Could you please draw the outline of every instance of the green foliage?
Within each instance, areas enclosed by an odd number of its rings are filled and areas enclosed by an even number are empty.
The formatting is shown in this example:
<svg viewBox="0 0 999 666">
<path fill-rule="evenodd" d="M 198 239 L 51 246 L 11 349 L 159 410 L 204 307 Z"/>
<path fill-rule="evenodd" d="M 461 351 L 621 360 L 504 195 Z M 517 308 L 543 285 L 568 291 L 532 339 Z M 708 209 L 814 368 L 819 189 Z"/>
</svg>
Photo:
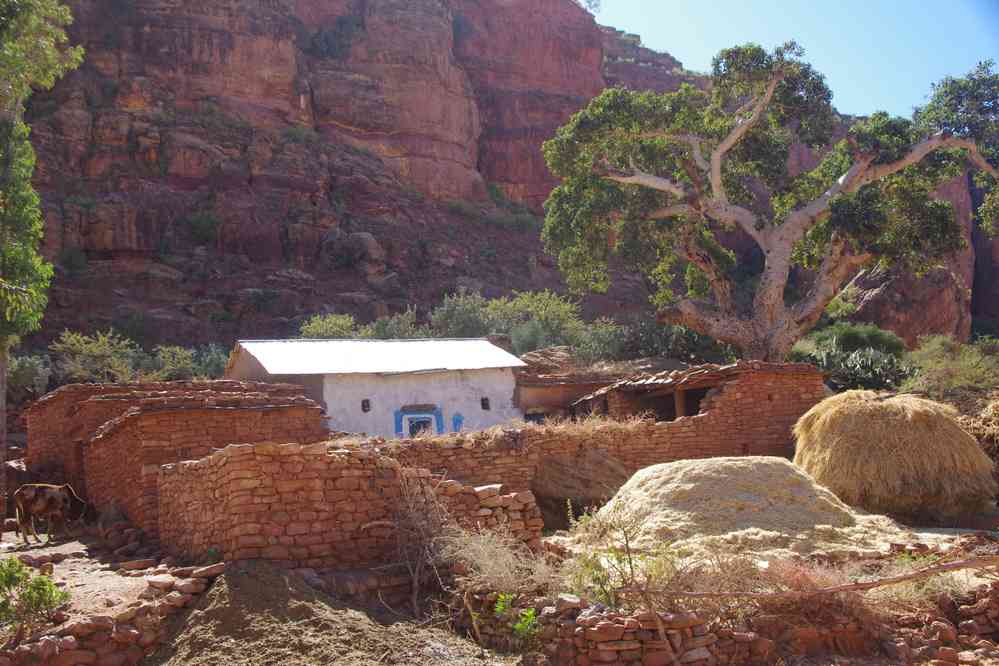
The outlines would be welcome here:
<svg viewBox="0 0 999 666">
<path fill-rule="evenodd" d="M 67 246 L 60 252 L 58 264 L 71 276 L 77 275 L 87 269 L 88 263 L 88 258 L 86 252 L 81 248 L 74 246 Z"/>
<path fill-rule="evenodd" d="M 45 355 L 12 355 L 9 360 L 7 383 L 7 400 L 13 404 L 22 404 L 44 395 L 48 388 L 52 373 L 51 360 Z"/>
<path fill-rule="evenodd" d="M 840 321 L 813 333 L 809 337 L 818 349 L 837 352 L 851 352 L 867 348 L 874 349 L 886 354 L 901 357 L 905 351 L 905 344 L 903 340 L 891 331 L 887 331 L 869 323 L 855 323 L 844 321 Z"/>
<path fill-rule="evenodd" d="M 127 382 L 133 380 L 136 374 L 136 367 L 141 351 L 135 342 L 118 334 L 112 328 L 104 332 L 97 332 L 92 337 L 82 333 L 64 330 L 58 339 L 48 347 L 55 360 L 55 376 L 60 383 L 77 382 Z"/>
<path fill-rule="evenodd" d="M 767 318 L 769 309 L 753 310 L 755 292 L 767 265 L 737 265 L 719 243 L 720 233 L 735 222 L 722 214 L 705 170 L 697 164 L 729 136 L 737 137 L 721 163 L 721 180 L 729 203 L 741 206 L 763 233 L 787 221 L 792 214 L 808 235 L 792 247 L 796 263 L 816 269 L 835 244 L 864 259 L 921 270 L 964 244 L 951 204 L 932 198 L 933 188 L 965 167 L 962 150 L 935 151 L 911 166 L 832 197 L 827 215 L 817 215 L 806 208 L 843 177 L 859 159 L 881 166 L 907 155 L 929 131 L 946 130 L 989 146 L 996 142 L 999 80 L 987 62 L 963 79 L 946 80 L 935 87 L 933 100 L 911 120 L 876 113 L 852 125 L 848 137 L 835 145 L 815 168 L 792 178 L 787 169 L 789 147 L 799 141 L 814 147 L 826 146 L 839 119 L 832 110 L 830 92 L 822 76 L 802 59 L 803 50 L 792 41 L 770 52 L 752 43 L 722 50 L 713 62 L 710 90 L 685 85 L 673 93 L 636 92 L 620 88 L 608 88 L 562 126 L 542 148 L 550 171 L 562 181 L 547 200 L 543 240 L 574 292 L 608 290 L 612 261 L 643 273 L 655 287 L 652 303 L 666 309 L 687 297 L 687 321 L 698 321 L 702 329 L 721 328 L 710 309 L 719 306 L 731 319 Z M 744 125 L 753 108 L 746 100 L 760 99 L 766 89 L 774 96 L 755 124 Z M 987 192 L 983 209 L 986 229 L 999 214 L 999 191 Z M 805 294 L 784 288 L 786 305 L 796 305 Z M 731 326 L 721 332 L 734 339 L 746 337 Z M 842 301 L 832 311 L 841 318 L 849 308 Z M 619 182 L 626 176 L 655 186 Z M 718 302 L 727 293 L 735 294 L 731 304 Z M 730 134 L 738 126 L 749 127 L 741 136 Z M 787 280 L 779 269 L 770 280 Z M 759 214 L 768 202 L 773 214 Z M 994 165 L 999 154 L 985 153 Z"/>
<path fill-rule="evenodd" d="M 838 294 L 827 304 L 824 314 L 827 319 L 834 321 L 847 318 L 852 315 L 857 311 L 858 307 L 854 301 L 857 297 L 857 289 L 851 286 L 846 288 Z"/>
<path fill-rule="evenodd" d="M 200 211 L 189 215 L 183 219 L 183 223 L 187 228 L 188 232 L 193 240 L 200 245 L 211 245 L 217 241 L 220 222 L 217 217 L 210 211 Z"/>
<path fill-rule="evenodd" d="M 392 315 L 388 317 L 382 317 L 373 322 L 362 327 L 358 332 L 357 337 L 372 339 L 419 339 L 432 337 L 429 329 L 417 323 L 416 310 L 408 309 L 404 312 Z"/>
<path fill-rule="evenodd" d="M 666 357 L 692 362 L 730 362 L 736 359 L 735 349 L 681 326 L 663 325 L 648 317 L 639 317 L 618 324 L 610 320 L 600 319 L 589 324 L 586 332 L 577 346 L 579 356 L 586 361 L 611 361 L 653 357 Z"/>
<path fill-rule="evenodd" d="M 354 317 L 348 314 L 327 314 L 323 315 L 317 314 L 309 318 L 300 328 L 300 338 L 329 339 L 354 338 L 357 333 L 357 327 Z"/>
<path fill-rule="evenodd" d="M 338 16 L 332 26 L 322 28 L 313 35 L 305 51 L 314 57 L 338 60 L 343 60 L 349 55 L 352 43 L 358 34 L 363 31 L 365 27 L 363 17 L 351 15 Z"/>
<path fill-rule="evenodd" d="M 9 287 L 0 291 L 0 343 L 7 338 L 28 333 L 38 328 L 47 302 L 47 291 L 52 275 L 52 267 L 37 253 L 43 232 L 43 223 L 39 207 L 39 199 L 31 184 L 35 161 L 35 155 L 28 138 L 28 127 L 19 121 L 9 122 L 0 117 L 0 242 L 0 280 Z M 0 72 L 4 70 L 3 54 L 7 47 L 0 44 Z"/>
<path fill-rule="evenodd" d="M 965 394 L 986 394 L 999 388 L 999 350 L 994 339 L 986 337 L 969 344 L 962 344 L 949 337 L 937 335 L 921 339 L 918 348 L 909 354 L 909 360 L 917 369 L 916 374 L 902 385 L 903 390 L 924 394 L 933 399 L 943 401 L 958 400 Z"/>
<path fill-rule="evenodd" d="M 487 313 L 489 301 L 477 293 L 460 290 L 458 293 L 444 296 L 442 303 L 432 310 L 430 317 L 430 326 L 436 336 L 450 338 L 472 338 L 486 336 L 492 332 L 492 324 Z"/>
<path fill-rule="evenodd" d="M 493 608 L 494 615 L 501 617 L 507 614 L 511 609 L 515 600 L 515 595 L 508 593 L 499 593 Z"/>
<path fill-rule="evenodd" d="M 512 626 L 513 636 L 522 643 L 527 643 L 536 639 L 540 633 L 540 624 L 536 609 L 531 608 L 521 610 L 516 623 Z"/>
<path fill-rule="evenodd" d="M 229 355 L 221 346 L 212 344 L 197 348 L 164 345 L 156 346 L 151 354 L 145 352 L 131 339 L 110 329 L 90 335 L 66 330 L 48 347 L 54 358 L 53 374 L 57 384 L 73 382 L 114 382 L 176 380 L 200 378 L 221 378 Z"/>
<path fill-rule="evenodd" d="M 308 145 L 314 145 L 319 142 L 320 138 L 318 134 L 313 128 L 309 127 L 296 125 L 282 129 L 282 136 L 284 140 L 292 143 Z"/>
<path fill-rule="evenodd" d="M 915 371 L 913 367 L 897 355 L 870 348 L 863 348 L 852 351 L 841 351 L 834 349 L 820 349 L 808 354 L 791 354 L 791 360 L 806 362 L 813 364 L 828 374 L 827 383 L 837 391 L 856 389 L 883 390 L 895 390 L 912 376 Z"/>
<path fill-rule="evenodd" d="M 0 625 L 9 630 L 16 629 L 15 642 L 50 620 L 55 610 L 69 599 L 69 594 L 55 585 L 51 579 L 45 576 L 32 576 L 30 570 L 21 562 L 15 558 L 0 559 Z"/>
<path fill-rule="evenodd" d="M 79 47 L 68 47 L 65 29 L 72 21 L 72 14 L 69 8 L 55 0 L 4 0 L 0 23 L 0 82 L 0 111 L 19 109 L 21 104 L 29 97 L 33 89 L 50 89 L 63 74 L 79 65 L 84 51 Z"/>
</svg>

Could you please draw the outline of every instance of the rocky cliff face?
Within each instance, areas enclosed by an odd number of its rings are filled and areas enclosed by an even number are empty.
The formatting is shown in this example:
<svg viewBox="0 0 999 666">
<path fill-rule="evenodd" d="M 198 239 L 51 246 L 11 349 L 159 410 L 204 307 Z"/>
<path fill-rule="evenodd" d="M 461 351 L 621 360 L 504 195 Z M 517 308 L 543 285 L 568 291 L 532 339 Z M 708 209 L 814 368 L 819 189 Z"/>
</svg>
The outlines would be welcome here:
<svg viewBox="0 0 999 666">
<path fill-rule="evenodd" d="M 44 330 L 31 342 L 43 343 L 65 327 L 90 330 L 112 325 L 147 342 L 201 342 L 290 334 L 306 314 L 325 311 L 349 312 L 366 319 L 413 304 L 424 308 L 458 285 L 497 295 L 513 289 L 558 288 L 561 280 L 535 234 L 488 223 L 489 183 L 538 211 L 554 184 L 538 149 L 557 127 L 608 84 L 669 91 L 686 82 L 704 85 L 670 56 L 645 49 L 635 37 L 599 26 L 573 0 L 203 0 L 198 3 L 163 0 L 70 0 L 76 19 L 72 34 L 88 51 L 84 65 L 48 93 L 34 96 L 28 113 L 39 158 L 37 180 L 46 219 L 45 254 L 59 266 Z M 990 285 L 999 248 L 976 238 L 975 251 L 961 256 L 954 271 L 969 283 Z M 612 294 L 586 302 L 591 314 L 646 306 L 640 280 L 625 275 Z M 940 318 L 960 334 L 972 302 L 986 313 L 996 310 L 996 293 L 976 287 L 974 295 Z M 902 327 L 920 327 L 889 314 L 914 302 L 905 294 L 896 305 L 882 307 L 873 318 Z M 920 304 L 952 300 L 951 291 L 930 286 Z M 968 187 L 956 182 L 945 196 L 964 202 Z"/>
</svg>

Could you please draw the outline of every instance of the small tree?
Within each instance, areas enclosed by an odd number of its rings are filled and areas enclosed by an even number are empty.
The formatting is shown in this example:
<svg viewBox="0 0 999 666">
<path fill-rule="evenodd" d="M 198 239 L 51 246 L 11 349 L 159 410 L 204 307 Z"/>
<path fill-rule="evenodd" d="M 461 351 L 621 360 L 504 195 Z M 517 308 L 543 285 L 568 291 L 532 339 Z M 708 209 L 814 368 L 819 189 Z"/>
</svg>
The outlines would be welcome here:
<svg viewBox="0 0 999 666">
<path fill-rule="evenodd" d="M 16 558 L 0 559 L 0 626 L 8 630 L 13 629 L 13 634 L 8 637 L 7 647 L 15 646 L 34 629 L 49 621 L 54 611 L 69 598 L 68 593 L 56 587 L 51 579 L 45 576 L 32 577 L 28 568 Z"/>
<path fill-rule="evenodd" d="M 82 58 L 82 49 L 66 47 L 65 27 L 73 20 L 69 9 L 55 0 L 0 0 L 0 288 L 0 437 L 0 518 L 6 516 L 6 476 L 3 472 L 6 461 L 6 380 L 9 351 L 17 337 L 37 329 L 47 302 L 46 293 L 52 273 L 51 266 L 39 256 L 37 250 L 43 231 L 38 198 L 31 185 L 34 163 L 34 153 L 28 139 L 28 129 L 21 121 L 23 103 L 34 87 L 50 88 L 66 71 L 77 66 Z"/>
<path fill-rule="evenodd" d="M 329 339 L 352 338 L 357 337 L 357 327 L 354 317 L 348 314 L 327 314 L 323 315 L 317 314 L 308 319 L 300 328 L 300 338 Z"/>
<path fill-rule="evenodd" d="M 813 327 L 846 280 L 862 266 L 875 262 L 892 263 L 919 269 L 962 246 L 963 239 L 949 204 L 932 199 L 933 187 L 970 166 L 981 171 L 980 185 L 999 178 L 999 79 L 988 61 L 964 79 L 947 79 L 935 88 L 932 101 L 910 121 L 879 112 L 856 123 L 813 170 L 792 178 L 787 170 L 789 146 L 797 140 L 818 149 L 828 144 L 837 121 L 823 77 L 801 58 L 803 50 L 792 42 L 769 52 L 754 44 L 725 49 L 714 59 L 710 93 L 686 84 L 668 95 L 609 88 L 573 117 L 543 148 L 549 168 L 563 180 L 547 200 L 544 239 L 573 289 L 607 290 L 609 260 L 616 255 L 648 276 L 660 321 L 680 324 L 733 345 L 750 358 L 782 360 L 796 340 Z M 759 248 L 760 265 L 740 265 L 718 238 L 721 231 L 738 229 Z M 980 211 L 986 230 L 999 218 L 999 190 L 991 191 Z M 788 287 L 794 265 L 812 269 L 814 277 L 802 290 Z"/>
</svg>

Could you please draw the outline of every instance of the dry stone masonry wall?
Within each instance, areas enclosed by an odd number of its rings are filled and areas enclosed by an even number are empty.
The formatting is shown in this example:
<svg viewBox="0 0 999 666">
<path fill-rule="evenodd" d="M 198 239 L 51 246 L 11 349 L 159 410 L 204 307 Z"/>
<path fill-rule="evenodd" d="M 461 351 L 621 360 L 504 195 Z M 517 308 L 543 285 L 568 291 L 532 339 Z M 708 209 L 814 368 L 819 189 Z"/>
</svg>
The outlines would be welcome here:
<svg viewBox="0 0 999 666">
<path fill-rule="evenodd" d="M 454 482 L 434 480 L 428 471 L 402 468 L 396 460 L 368 451 L 337 449 L 335 444 L 321 443 L 308 445 L 261 443 L 230 446 L 202 459 L 163 466 L 159 472 L 159 535 L 162 546 L 176 556 L 198 557 L 215 548 L 226 561 L 268 559 L 291 568 L 333 568 L 346 569 L 381 565 L 391 562 L 397 545 L 392 523 L 405 494 L 415 487 L 434 490 L 445 508 L 465 527 L 506 525 L 519 538 L 537 547 L 543 522 L 531 492 L 505 494 L 498 484 L 473 489 Z"/>
</svg>

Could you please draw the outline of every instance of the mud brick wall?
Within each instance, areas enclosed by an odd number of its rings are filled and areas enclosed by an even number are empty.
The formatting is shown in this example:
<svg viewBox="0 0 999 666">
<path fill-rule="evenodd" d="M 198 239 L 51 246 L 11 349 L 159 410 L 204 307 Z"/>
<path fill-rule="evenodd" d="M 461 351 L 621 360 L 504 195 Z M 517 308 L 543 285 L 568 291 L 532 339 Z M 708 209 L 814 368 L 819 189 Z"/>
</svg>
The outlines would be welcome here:
<svg viewBox="0 0 999 666">
<path fill-rule="evenodd" d="M 793 451 L 792 427 L 798 418 L 826 395 L 820 374 L 757 373 L 741 374 L 720 387 L 719 391 L 701 402 L 701 413 L 667 422 L 597 420 L 525 427 L 520 429 L 403 440 L 360 442 L 360 447 L 372 447 L 407 466 L 427 468 L 446 477 L 474 485 L 501 483 L 512 491 L 533 490 L 544 493 L 532 484 L 541 466 L 551 463 L 581 467 L 592 463 L 591 451 L 599 450 L 633 472 L 646 466 L 683 459 L 748 455 L 790 456 Z"/>
<path fill-rule="evenodd" d="M 117 503 L 133 523 L 154 535 L 158 524 L 157 475 L 159 465 L 200 458 L 209 454 L 214 450 L 236 442 L 280 441 L 313 442 L 324 439 L 328 435 L 322 423 L 321 409 L 309 399 L 284 399 L 292 404 L 274 405 L 261 398 L 261 404 L 253 404 L 243 395 L 221 406 L 217 400 L 191 399 L 166 401 L 166 404 L 135 407 L 103 426 L 84 448 L 84 466 L 89 498 L 99 510 Z"/>
<path fill-rule="evenodd" d="M 92 384 L 69 384 L 47 394 L 31 405 L 25 412 L 28 444 L 25 456 L 27 469 L 40 478 L 53 482 L 71 482 L 79 492 L 84 492 L 85 480 L 83 476 L 83 443 L 90 439 L 100 426 L 148 398 L 184 395 L 204 391 L 243 394 L 249 393 L 266 395 L 272 398 L 283 398 L 303 395 L 302 387 L 291 384 L 275 384 L 227 380 Z"/>
<path fill-rule="evenodd" d="M 394 532 L 386 523 L 393 520 L 407 484 L 411 494 L 436 490 L 438 498 L 461 525 L 488 527 L 504 523 L 519 538 L 533 544 L 540 543 L 541 517 L 530 493 L 503 494 L 500 487 L 470 488 L 457 483 L 434 483 L 428 470 L 405 469 L 395 460 L 372 452 L 340 449 L 328 442 L 308 445 L 260 443 L 230 446 L 200 460 L 164 465 L 158 471 L 159 541 L 172 554 L 198 558 L 210 549 L 217 549 L 226 561 L 268 559 L 290 568 L 343 569 L 381 565 L 393 561 L 396 545 Z"/>
</svg>

